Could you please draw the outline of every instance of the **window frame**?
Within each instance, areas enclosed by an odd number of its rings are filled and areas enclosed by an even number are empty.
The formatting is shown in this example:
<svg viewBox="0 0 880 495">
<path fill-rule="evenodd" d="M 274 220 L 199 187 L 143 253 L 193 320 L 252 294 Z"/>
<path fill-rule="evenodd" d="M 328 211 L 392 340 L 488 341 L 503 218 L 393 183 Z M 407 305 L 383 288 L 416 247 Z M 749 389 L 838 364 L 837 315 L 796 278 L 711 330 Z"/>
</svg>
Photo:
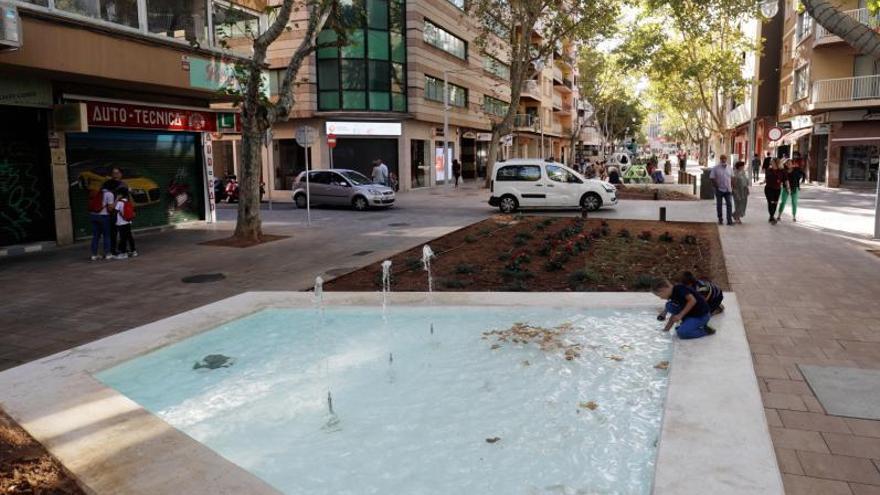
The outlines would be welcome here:
<svg viewBox="0 0 880 495">
<path fill-rule="evenodd" d="M 468 108 L 469 104 L 469 89 L 459 85 L 451 83 L 447 81 L 447 92 L 449 96 L 446 101 L 450 107 L 461 108 Z M 443 92 L 443 79 L 432 76 L 428 74 L 425 74 L 425 79 L 424 100 L 435 102 L 442 104 L 444 103 Z M 452 93 L 453 89 L 458 89 L 462 90 L 464 96 L 462 104 L 457 104 L 452 97 Z M 428 97 L 429 91 L 428 92 L 429 79 L 432 85 L 436 85 L 439 89 L 435 90 L 439 93 L 440 97 Z"/>
<path fill-rule="evenodd" d="M 463 38 L 453 33 L 430 19 L 426 17 L 423 20 L 423 32 L 422 39 L 425 44 L 441 51 L 461 60 L 466 61 L 468 60 L 469 49 L 468 42 Z M 460 56 L 452 51 L 448 50 L 439 44 L 436 44 L 431 41 L 428 36 L 428 25 L 432 26 L 432 29 L 445 34 L 454 39 L 459 41 L 463 46 L 463 55 Z"/>
<path fill-rule="evenodd" d="M 482 106 L 484 113 L 497 117 L 504 117 L 506 114 L 510 104 L 509 102 L 504 102 L 503 100 L 484 94 L 483 97 L 483 106 Z M 500 110 L 497 112 L 488 110 L 490 106 L 494 108 L 498 108 Z M 505 109 L 501 110 L 502 106 Z"/>
<path fill-rule="evenodd" d="M 809 64 L 804 64 L 794 70 L 792 74 L 792 102 L 799 101 L 809 97 L 810 89 L 810 83 L 809 79 L 810 75 L 810 68 Z M 799 90 L 799 82 L 803 82 L 803 95 Z"/>
</svg>

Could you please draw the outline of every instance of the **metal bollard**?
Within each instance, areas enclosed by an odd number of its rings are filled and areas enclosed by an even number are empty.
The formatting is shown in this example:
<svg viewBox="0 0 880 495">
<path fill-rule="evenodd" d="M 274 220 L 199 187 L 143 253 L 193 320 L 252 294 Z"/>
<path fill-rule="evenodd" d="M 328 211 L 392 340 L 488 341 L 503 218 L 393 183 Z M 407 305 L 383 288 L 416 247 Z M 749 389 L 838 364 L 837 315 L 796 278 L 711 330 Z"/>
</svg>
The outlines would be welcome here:
<svg viewBox="0 0 880 495">
<path fill-rule="evenodd" d="M 664 222 L 668 221 L 667 220 L 667 216 L 666 207 L 660 207 L 659 210 L 659 221 Z"/>
</svg>

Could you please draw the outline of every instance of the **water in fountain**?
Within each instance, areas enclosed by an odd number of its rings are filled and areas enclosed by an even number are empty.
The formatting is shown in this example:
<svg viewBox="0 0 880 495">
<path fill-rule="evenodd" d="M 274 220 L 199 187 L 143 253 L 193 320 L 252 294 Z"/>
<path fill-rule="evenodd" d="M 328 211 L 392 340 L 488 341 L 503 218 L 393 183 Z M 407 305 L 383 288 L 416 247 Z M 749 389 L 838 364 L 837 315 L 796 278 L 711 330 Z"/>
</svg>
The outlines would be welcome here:
<svg viewBox="0 0 880 495">
<path fill-rule="evenodd" d="M 389 259 L 382 262 L 382 275 L 383 313 L 383 319 L 387 319 L 387 298 L 391 288 L 391 269 L 392 263 Z"/>
<path fill-rule="evenodd" d="M 323 279 L 321 276 L 317 276 L 315 280 L 314 289 L 314 297 L 315 305 L 323 322 L 324 309 L 323 300 Z"/>
<path fill-rule="evenodd" d="M 431 260 L 435 255 L 430 246 L 426 244 L 423 246 L 421 262 L 422 260 L 423 269 L 427 272 L 428 286 L 428 290 L 429 294 L 433 292 L 433 281 L 431 271 Z"/>
<path fill-rule="evenodd" d="M 331 353 L 328 352 L 325 362 L 325 374 L 327 382 L 327 394 L 328 416 L 327 422 L 322 427 L 323 430 L 329 432 L 341 431 L 340 421 L 333 409 L 330 378 L 330 357 Z M 315 307 L 318 313 L 318 318 L 316 322 L 317 327 L 317 331 L 323 334 L 324 318 L 323 285 L 323 279 L 320 275 L 315 278 L 314 291 L 314 299 Z M 331 347 L 328 339 L 327 345 L 328 349 Z"/>
</svg>

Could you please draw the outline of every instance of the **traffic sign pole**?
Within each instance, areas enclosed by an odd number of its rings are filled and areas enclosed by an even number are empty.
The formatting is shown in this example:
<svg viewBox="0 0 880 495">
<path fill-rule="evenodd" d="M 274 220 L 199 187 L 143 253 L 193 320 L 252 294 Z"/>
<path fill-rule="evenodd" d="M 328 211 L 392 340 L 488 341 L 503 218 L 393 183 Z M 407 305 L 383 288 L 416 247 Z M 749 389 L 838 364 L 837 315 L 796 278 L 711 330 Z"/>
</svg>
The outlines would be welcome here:
<svg viewBox="0 0 880 495">
<path fill-rule="evenodd" d="M 302 126 L 297 129 L 295 136 L 298 145 L 306 149 L 305 155 L 306 169 L 305 173 L 306 181 L 307 217 L 307 225 L 311 227 L 310 202 L 310 181 L 309 177 L 310 167 L 310 159 L 311 149 L 316 139 L 317 131 L 314 127 L 306 126 Z"/>
</svg>

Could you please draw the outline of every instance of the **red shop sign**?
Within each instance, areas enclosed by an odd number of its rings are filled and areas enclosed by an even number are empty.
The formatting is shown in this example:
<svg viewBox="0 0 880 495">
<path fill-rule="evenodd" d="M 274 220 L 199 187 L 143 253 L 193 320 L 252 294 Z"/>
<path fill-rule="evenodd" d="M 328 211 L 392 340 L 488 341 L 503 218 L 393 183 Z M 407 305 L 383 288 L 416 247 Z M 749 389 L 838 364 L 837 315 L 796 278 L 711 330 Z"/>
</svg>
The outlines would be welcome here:
<svg viewBox="0 0 880 495">
<path fill-rule="evenodd" d="M 217 132 L 217 118 L 215 113 L 204 111 L 157 107 L 131 104 L 87 101 L 87 108 L 88 122 L 89 126 L 140 129 L 151 129 L 177 131 L 206 132 Z"/>
</svg>

